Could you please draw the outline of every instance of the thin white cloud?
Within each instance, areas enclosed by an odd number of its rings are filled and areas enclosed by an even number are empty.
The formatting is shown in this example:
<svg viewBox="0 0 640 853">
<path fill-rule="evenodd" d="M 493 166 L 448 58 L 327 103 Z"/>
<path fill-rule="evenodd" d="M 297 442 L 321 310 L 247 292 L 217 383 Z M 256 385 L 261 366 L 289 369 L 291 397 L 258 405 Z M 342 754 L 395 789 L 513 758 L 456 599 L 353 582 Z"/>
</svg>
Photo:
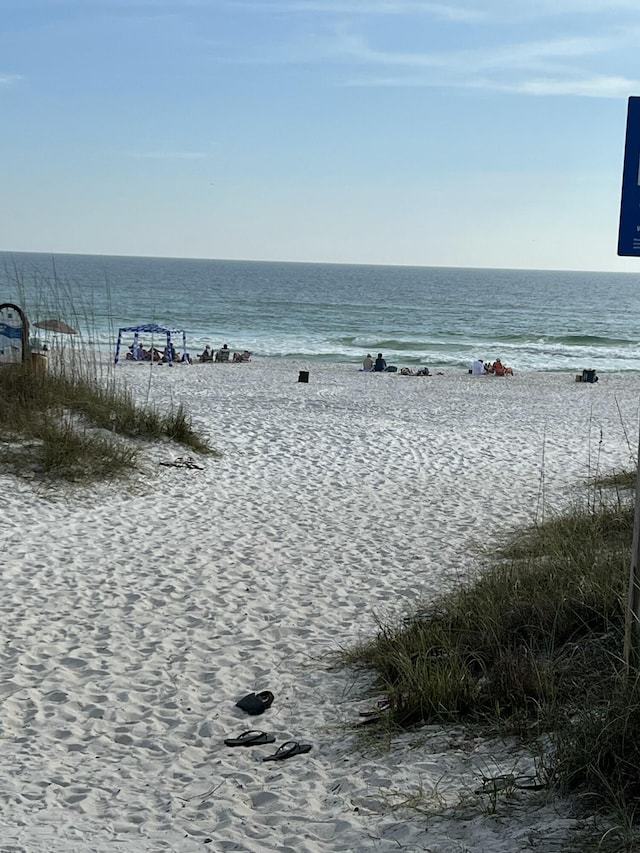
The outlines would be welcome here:
<svg viewBox="0 0 640 853">
<path fill-rule="evenodd" d="M 476 21 L 486 18 L 486 10 L 474 0 L 467 3 L 449 2 L 433 2 L 433 0 L 217 0 L 182 0 L 178 3 L 174 0 L 109 0 L 114 5 L 124 5 L 130 8 L 151 8 L 179 10 L 193 8 L 223 8 L 236 11 L 241 10 L 259 11 L 263 13 L 299 13 L 364 16 L 363 17 L 426 15 L 453 21 Z M 104 4 L 104 0 L 93 0 L 100 5 Z"/>
<path fill-rule="evenodd" d="M 541 96 L 571 96 L 595 98 L 616 98 L 627 97 L 640 89 L 640 80 L 635 80 L 623 77 L 601 75 L 588 77 L 581 80 L 528 80 L 518 84 L 497 86 L 493 83 L 488 84 L 492 90 L 500 89 L 501 91 Z"/>
<path fill-rule="evenodd" d="M 555 38 L 520 43 L 499 48 L 492 52 L 495 57 L 495 62 L 491 63 L 491 57 L 485 57 L 484 64 L 493 64 L 497 66 L 530 66 L 552 59 L 574 59 L 578 57 L 590 57 L 611 51 L 619 41 L 615 38 L 602 36 Z"/>
<path fill-rule="evenodd" d="M 565 15 L 609 13 L 613 11 L 622 11 L 627 10 L 638 13 L 638 5 L 637 0 L 534 0 L 498 0 L 492 4 L 495 10 L 521 12 L 523 16 L 533 15 L 539 17 Z"/>
<path fill-rule="evenodd" d="M 21 75 L 14 74 L 0 73 L 0 86 L 8 86 L 13 84 L 23 79 Z"/>
<path fill-rule="evenodd" d="M 218 60 L 246 64 L 291 64 L 332 63 L 422 69 L 428 68 L 449 69 L 454 73 L 499 69 L 523 69 L 543 71 L 559 70 L 556 63 L 574 62 L 578 59 L 610 55 L 618 68 L 624 55 L 634 56 L 640 32 L 640 14 L 639 23 L 608 29 L 598 28 L 597 32 L 579 35 L 540 37 L 534 40 L 506 43 L 500 41 L 501 29 L 495 28 L 485 39 L 482 48 L 440 50 L 436 47 L 418 52 L 377 48 L 365 37 L 343 24 L 338 25 L 330 33 L 301 36 L 288 44 L 271 44 L 262 46 L 259 53 L 229 56 L 224 60 L 218 55 Z"/>
<path fill-rule="evenodd" d="M 510 44 L 498 44 L 472 50 L 427 51 L 419 53 L 380 50 L 373 47 L 362 36 L 339 31 L 332 47 L 334 59 L 370 68 L 372 74 L 347 81 L 346 85 L 365 87 L 438 87 L 483 88 L 501 92 L 516 92 L 533 95 L 567 95 L 583 97 L 618 97 L 630 94 L 638 82 L 619 74 L 620 58 L 636 48 L 637 29 L 633 27 L 590 36 L 555 37 Z M 375 68 L 395 69 L 398 73 L 376 74 Z M 592 68 L 594 58 L 600 60 L 604 68 Z M 615 74 L 606 68 L 607 61 L 616 67 Z M 583 61 L 592 67 L 581 68 Z"/>
<path fill-rule="evenodd" d="M 403 15 L 427 14 L 455 21 L 506 20 L 539 18 L 581 14 L 609 14 L 613 11 L 625 11 L 638 12 L 638 0 L 468 0 L 444 2 L 433 2 L 429 0 L 221 0 L 226 8 L 328 14 L 350 14 L 362 16 Z M 206 0 L 182 0 L 189 5 L 206 4 Z"/>
<path fill-rule="evenodd" d="M 248 62 L 268 63 L 330 63 L 345 70 L 348 66 L 359 66 L 364 72 L 343 82 L 344 86 L 369 88 L 412 87 L 482 89 L 535 96 L 560 96 L 611 98 L 627 96 L 639 88 L 636 81 L 608 70 L 605 64 L 612 61 L 617 70 L 620 66 L 620 58 L 634 51 L 639 29 L 632 26 L 591 35 L 543 38 L 507 44 L 490 44 L 478 49 L 408 52 L 377 49 L 363 36 L 341 27 L 329 37 L 316 37 L 303 40 L 287 51 L 266 52 Z M 605 68 L 593 69 L 594 58 L 599 60 Z M 385 68 L 386 73 L 376 73 Z"/>
<path fill-rule="evenodd" d="M 520 94 L 534 96 L 565 96 L 591 98 L 625 98 L 640 90 L 640 81 L 624 77 L 600 75 L 587 76 L 582 79 L 563 79 L 557 78 L 531 79 L 506 83 L 481 77 L 465 78 L 454 80 L 439 79 L 417 75 L 399 75 L 387 77 L 371 77 L 351 80 L 346 84 L 353 87 L 400 88 L 445 88 L 480 89 L 511 94 Z"/>
<path fill-rule="evenodd" d="M 186 151 L 167 151 L 158 150 L 152 151 L 129 152 L 127 156 L 137 159 L 162 160 L 192 160 L 203 159 L 207 156 L 204 152 Z"/>
<path fill-rule="evenodd" d="M 397 16 L 426 15 L 446 20 L 475 22 L 486 17 L 486 13 L 481 9 L 473 9 L 466 5 L 458 5 L 451 3 L 420 2 L 420 0 L 289 0 L 289 2 L 270 4 L 268 8 L 275 10 L 280 9 L 292 12 L 306 12 L 366 16 Z M 260 8 L 266 8 L 264 2 Z M 259 4 L 251 4 L 255 7 Z"/>
<path fill-rule="evenodd" d="M 362 64 L 407 67 L 449 68 L 453 71 L 476 70 L 487 68 L 537 67 L 552 60 L 588 57 L 613 51 L 628 39 L 628 32 L 608 35 L 543 39 L 506 45 L 492 45 L 476 50 L 431 51 L 418 53 L 386 51 L 372 48 L 362 36 L 341 32 L 336 37 L 327 54 Z"/>
</svg>

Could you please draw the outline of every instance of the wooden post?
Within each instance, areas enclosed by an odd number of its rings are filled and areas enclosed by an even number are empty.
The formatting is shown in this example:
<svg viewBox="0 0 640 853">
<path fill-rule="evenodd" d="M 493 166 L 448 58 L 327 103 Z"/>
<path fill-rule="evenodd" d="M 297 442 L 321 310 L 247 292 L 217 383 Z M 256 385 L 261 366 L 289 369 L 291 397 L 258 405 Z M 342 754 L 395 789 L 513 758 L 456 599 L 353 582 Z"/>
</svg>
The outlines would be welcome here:
<svg viewBox="0 0 640 853">
<path fill-rule="evenodd" d="M 640 228 L 640 182 L 638 178 L 638 160 L 640 149 L 640 97 L 629 97 L 628 103 L 619 227 L 617 255 L 628 257 L 640 257 L 640 243 L 637 238 Z M 628 676 L 633 671 L 637 674 L 640 661 L 640 466 L 640 436 L 638 449 L 634 524 L 627 608 L 625 619 L 624 658 Z"/>
<path fill-rule="evenodd" d="M 636 483 L 635 508 L 632 547 L 628 593 L 627 609 L 625 617 L 624 660 L 628 676 L 637 671 L 640 663 L 640 436 L 639 438 Z"/>
</svg>

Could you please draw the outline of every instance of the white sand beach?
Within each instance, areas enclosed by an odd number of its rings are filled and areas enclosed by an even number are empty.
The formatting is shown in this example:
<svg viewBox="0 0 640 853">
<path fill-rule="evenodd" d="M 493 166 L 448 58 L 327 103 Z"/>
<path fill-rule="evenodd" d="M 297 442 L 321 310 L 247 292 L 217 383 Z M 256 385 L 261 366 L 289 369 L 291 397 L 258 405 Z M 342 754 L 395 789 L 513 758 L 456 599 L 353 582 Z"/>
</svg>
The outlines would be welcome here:
<svg viewBox="0 0 640 853">
<path fill-rule="evenodd" d="M 496 744 L 435 727 L 394 737 L 386 749 L 375 749 L 352 726 L 372 703 L 368 676 L 333 667 L 331 653 L 373 635 L 378 619 L 403 612 L 420 596 L 434 596 L 479 569 L 479 546 L 488 546 L 503 532 L 586 496 L 585 478 L 636 463 L 640 375 L 603 375 L 596 385 L 578 383 L 568 374 L 522 374 L 506 379 L 454 373 L 429 377 L 362 374 L 353 366 L 255 360 L 247 364 L 161 367 L 126 363 L 116 369 L 142 403 L 186 405 L 197 428 L 224 455 L 201 461 L 202 470 L 161 465 L 189 452 L 168 444 L 143 449 L 144 470 L 126 483 L 54 490 L 0 473 L 3 493 L 0 533 L 3 567 L 0 742 L 0 852 L 5 853 L 149 853 L 153 851 L 286 851 L 292 853 L 419 851 L 510 853 L 564 850 L 576 819 L 569 802 L 523 791 L 493 814 L 477 791 L 484 776 L 535 772 L 532 761 L 512 744 Z M 262 716 L 249 717 L 234 702 L 253 690 L 272 690 L 275 702 Z M 222 741 L 251 728 L 274 733 L 276 743 L 248 748 L 228 748 Z M 280 762 L 262 762 L 281 742 L 294 739 L 314 745 L 311 752 Z M 311 371 L 308 384 L 297 382 L 299 369 Z M 408 807 L 419 793 L 424 798 L 419 811 Z"/>
</svg>

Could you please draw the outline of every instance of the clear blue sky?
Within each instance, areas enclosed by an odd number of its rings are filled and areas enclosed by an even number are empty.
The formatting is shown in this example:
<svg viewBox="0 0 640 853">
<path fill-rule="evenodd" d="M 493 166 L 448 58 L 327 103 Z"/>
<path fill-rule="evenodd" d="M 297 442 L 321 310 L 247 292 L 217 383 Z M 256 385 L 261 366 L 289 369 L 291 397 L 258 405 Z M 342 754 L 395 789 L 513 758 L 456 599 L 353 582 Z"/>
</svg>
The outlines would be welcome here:
<svg viewBox="0 0 640 853">
<path fill-rule="evenodd" d="M 620 190 L 628 96 L 640 94 L 640 0 L 173 0 L 0 0 L 0 250 L 363 263 L 640 271 L 640 259 L 616 258 Z"/>
</svg>

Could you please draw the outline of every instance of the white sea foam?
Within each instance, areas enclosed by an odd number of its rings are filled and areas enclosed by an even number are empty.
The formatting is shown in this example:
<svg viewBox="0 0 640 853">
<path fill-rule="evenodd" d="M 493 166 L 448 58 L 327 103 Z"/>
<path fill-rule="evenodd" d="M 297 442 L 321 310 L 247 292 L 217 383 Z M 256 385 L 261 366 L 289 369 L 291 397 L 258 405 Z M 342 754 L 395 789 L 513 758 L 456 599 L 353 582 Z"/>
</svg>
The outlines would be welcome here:
<svg viewBox="0 0 640 853">
<path fill-rule="evenodd" d="M 296 381 L 304 363 L 257 361 L 240 365 L 154 366 L 126 363 L 116 369 L 138 399 L 158 406 L 185 403 L 197 427 L 224 456 L 203 461 L 204 470 L 159 465 L 186 452 L 169 444 L 146 448 L 144 471 L 125 484 L 55 492 L 3 475 L 3 569 L 1 681 L 0 849 L 27 853 L 83 851 L 303 851 L 520 851 L 529 846 L 561 851 L 574 825 L 570 805 L 529 793 L 489 816 L 481 804 L 460 806 L 488 775 L 534 772 L 533 763 L 512 744 L 495 744 L 438 726 L 392 738 L 387 752 L 364 746 L 350 726 L 367 704 L 368 677 L 332 667 L 329 653 L 372 635 L 380 616 L 402 613 L 417 597 L 437 594 L 476 569 L 477 546 L 540 512 L 542 490 L 549 509 L 573 501 L 587 475 L 630 464 L 637 437 L 639 377 L 603 377 L 597 385 L 576 384 L 568 374 L 473 378 L 460 372 L 426 378 L 363 374 L 347 366 L 313 365 L 308 384 Z M 271 689 L 276 700 L 261 717 L 247 717 L 234 703 L 249 690 Z M 222 740 L 254 727 L 274 733 L 274 745 L 231 749 Z M 280 763 L 262 763 L 262 758 L 289 738 L 313 744 L 311 753 Z M 433 816 L 399 807 L 419 793 L 425 797 Z"/>
</svg>

